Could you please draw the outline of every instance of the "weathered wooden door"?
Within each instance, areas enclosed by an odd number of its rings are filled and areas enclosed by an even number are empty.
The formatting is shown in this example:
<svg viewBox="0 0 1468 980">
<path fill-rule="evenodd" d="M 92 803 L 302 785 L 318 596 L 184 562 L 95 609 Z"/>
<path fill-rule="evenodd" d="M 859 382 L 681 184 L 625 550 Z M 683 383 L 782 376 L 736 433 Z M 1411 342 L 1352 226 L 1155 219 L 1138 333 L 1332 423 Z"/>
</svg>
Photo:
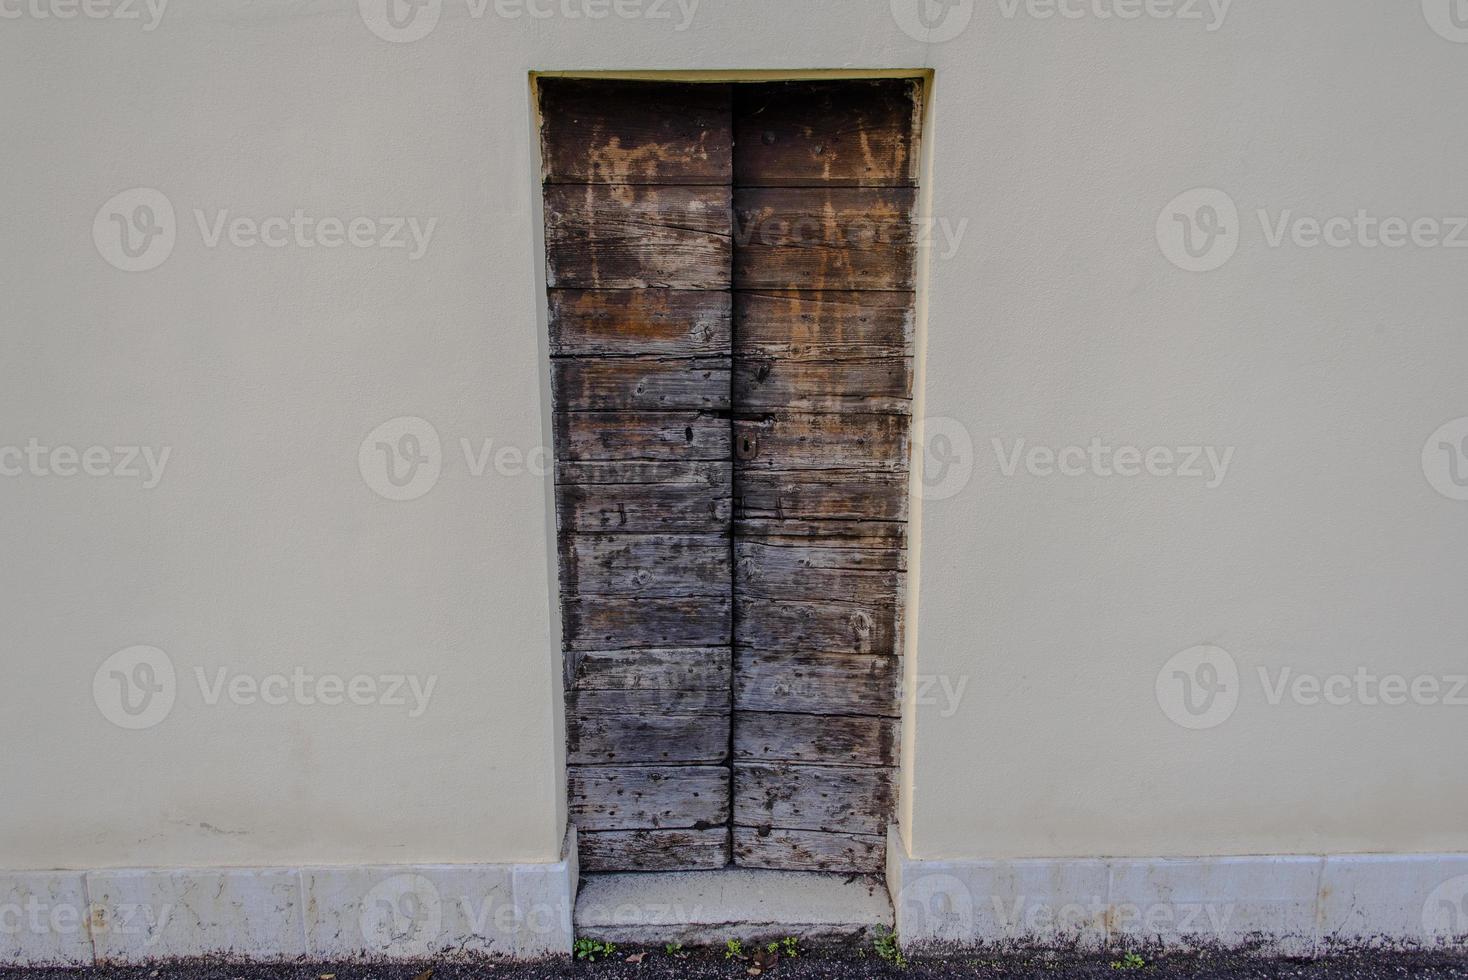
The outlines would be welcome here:
<svg viewBox="0 0 1468 980">
<path fill-rule="evenodd" d="M 586 870 L 666 870 L 745 866 L 879 872 L 892 809 L 905 563 L 918 83 L 909 81 L 707 85 L 547 79 L 540 85 L 563 625 L 567 653 L 570 802 Z"/>
</svg>

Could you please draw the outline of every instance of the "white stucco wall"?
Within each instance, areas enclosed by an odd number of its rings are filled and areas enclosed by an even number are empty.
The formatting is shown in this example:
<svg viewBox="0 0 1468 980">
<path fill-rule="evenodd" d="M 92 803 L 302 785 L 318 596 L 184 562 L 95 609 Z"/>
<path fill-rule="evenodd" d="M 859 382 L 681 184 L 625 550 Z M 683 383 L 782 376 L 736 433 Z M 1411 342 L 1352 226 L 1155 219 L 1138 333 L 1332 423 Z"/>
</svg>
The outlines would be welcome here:
<svg viewBox="0 0 1468 980">
<path fill-rule="evenodd" d="M 703 0 L 693 9 L 672 3 L 564 5 L 444 1 L 434 29 L 407 44 L 376 37 L 355 1 L 170 2 L 159 19 L 56 19 L 66 0 L 0 0 L 0 286 L 0 447 L 170 447 L 161 479 L 56 474 L 69 457 L 0 456 L 19 475 L 0 477 L 0 742 L 0 868 L 552 861 L 565 822 L 547 483 L 493 452 L 547 441 L 530 71 L 934 68 L 928 195 L 938 231 L 927 261 L 924 410 L 947 449 L 930 453 L 905 757 L 904 830 L 914 857 L 970 857 L 1467 850 L 1464 705 L 1270 705 L 1256 670 L 1443 677 L 1467 671 L 1468 504 L 1433 490 L 1421 451 L 1439 425 L 1468 415 L 1465 252 L 1439 247 L 1269 247 L 1256 213 L 1415 219 L 1468 213 L 1468 125 L 1461 110 L 1468 46 L 1440 35 L 1418 3 L 1238 2 L 1179 20 L 1178 5 L 1105 0 L 1073 19 L 984 0 L 950 14 L 957 37 L 930 45 L 903 33 L 885 0 Z M 1225 478 L 1003 475 L 992 444 L 1063 447 L 1231 447 Z M 298 208 L 311 217 L 437 219 L 425 249 L 297 245 L 208 244 L 218 215 L 289 219 Z M 424 711 L 407 704 L 208 703 L 220 670 L 258 680 L 274 674 L 437 678 Z M 1160 249 L 1155 227 L 1170 200 L 1199 186 L 1226 191 L 1242 215 L 1238 253 L 1214 272 L 1184 272 Z M 1169 657 L 1205 643 L 1227 650 L 1241 673 L 1237 710 L 1215 727 L 1190 732 L 1168 720 L 1155 686 Z M 109 656 L 141 644 L 165 651 L 178 676 L 173 708 L 152 728 L 124 730 L 99 709 L 92 682 Z M 442 474 L 416 500 L 388 500 L 359 470 L 359 446 L 377 426 L 403 416 L 427 419 L 441 439 Z M 161 192 L 175 211 L 176 243 L 156 269 L 121 272 L 94 243 L 93 220 L 114 195 L 140 186 Z M 112 213 L 136 214 L 137 195 L 102 211 L 102 242 Z M 460 441 L 492 454 L 475 477 Z"/>
</svg>

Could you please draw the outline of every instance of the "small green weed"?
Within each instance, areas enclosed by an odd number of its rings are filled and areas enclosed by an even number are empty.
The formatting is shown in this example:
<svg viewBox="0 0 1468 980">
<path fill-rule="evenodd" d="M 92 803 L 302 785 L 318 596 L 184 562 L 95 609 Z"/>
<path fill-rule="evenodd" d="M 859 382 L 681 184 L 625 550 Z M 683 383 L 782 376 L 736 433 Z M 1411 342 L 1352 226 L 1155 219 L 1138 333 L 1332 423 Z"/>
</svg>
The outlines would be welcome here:
<svg viewBox="0 0 1468 980">
<path fill-rule="evenodd" d="M 742 959 L 744 955 L 742 944 L 740 940 L 736 939 L 730 939 L 726 941 L 726 947 L 725 956 L 726 960 L 731 959 Z"/>
<path fill-rule="evenodd" d="M 780 954 L 788 958 L 798 958 L 799 954 L 798 941 L 793 937 L 787 937 L 768 943 L 766 947 L 767 952 Z"/>
<path fill-rule="evenodd" d="M 680 943 L 669 943 L 664 946 L 665 954 L 676 957 L 682 956 L 684 952 L 684 946 Z"/>
<path fill-rule="evenodd" d="M 609 957 L 615 952 L 616 946 L 609 942 L 604 942 L 588 938 L 577 938 L 573 945 L 574 954 L 577 959 L 595 963 L 599 958 Z"/>
<path fill-rule="evenodd" d="M 1135 953 L 1127 953 L 1120 960 L 1111 962 L 1111 968 L 1115 970 L 1126 970 L 1128 971 L 1139 970 L 1146 966 L 1146 962 L 1143 957 Z"/>
<path fill-rule="evenodd" d="M 891 965 L 899 969 L 905 969 L 908 963 L 900 948 L 895 932 L 888 932 L 879 928 L 873 943 L 873 947 L 876 955 Z"/>
</svg>

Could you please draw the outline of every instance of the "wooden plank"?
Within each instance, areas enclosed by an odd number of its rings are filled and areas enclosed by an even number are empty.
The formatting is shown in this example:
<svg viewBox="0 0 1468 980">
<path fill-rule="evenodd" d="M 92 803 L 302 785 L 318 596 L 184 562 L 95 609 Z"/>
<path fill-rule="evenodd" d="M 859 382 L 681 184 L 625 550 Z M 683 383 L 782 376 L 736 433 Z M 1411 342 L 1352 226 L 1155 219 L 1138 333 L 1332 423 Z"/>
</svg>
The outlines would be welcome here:
<svg viewBox="0 0 1468 980">
<path fill-rule="evenodd" d="M 835 547 L 832 542 L 788 544 L 783 539 L 773 543 L 742 538 L 734 542 L 735 591 L 741 596 L 772 599 L 826 599 L 846 603 L 866 604 L 888 602 L 905 590 L 905 552 L 901 549 L 877 549 L 865 547 Z"/>
<path fill-rule="evenodd" d="M 570 766 L 568 770 L 569 815 L 580 831 L 617 830 L 696 827 L 702 829 L 727 823 L 730 815 L 730 772 L 723 766 L 680 766 L 590 767 Z"/>
<path fill-rule="evenodd" d="M 738 822 L 746 826 L 763 826 L 840 833 L 883 835 L 892 818 L 896 794 L 893 769 L 774 764 L 736 763 L 733 770 L 734 804 Z"/>
<path fill-rule="evenodd" d="M 649 287 L 720 290 L 730 288 L 731 249 L 730 190 L 726 187 L 653 187 L 573 185 L 547 185 L 544 199 L 548 287 L 555 288 L 635 289 Z"/>
<path fill-rule="evenodd" d="M 558 527 L 563 534 L 592 533 L 728 533 L 733 503 L 729 490 L 720 491 L 695 485 L 609 485 L 563 486 L 556 490 Z"/>
<path fill-rule="evenodd" d="M 567 765 L 600 765 L 696 763 L 717 764 L 727 760 L 729 747 L 729 714 L 704 713 L 682 715 L 658 714 L 625 715 L 611 714 L 567 715 Z"/>
<path fill-rule="evenodd" d="M 750 469 L 741 472 L 734 512 L 743 519 L 764 518 L 779 520 L 855 520 L 904 521 L 908 518 L 909 479 L 906 473 L 870 473 L 837 471 L 771 472 Z"/>
<path fill-rule="evenodd" d="M 881 874 L 885 867 L 885 836 L 866 836 L 768 828 L 755 828 L 736 826 L 733 830 L 734 856 L 737 864 L 744 867 L 857 874 Z"/>
<path fill-rule="evenodd" d="M 855 714 L 896 717 L 900 714 L 899 690 L 902 674 L 902 658 L 878 655 L 763 651 L 740 648 L 735 651 L 734 684 L 734 706 L 736 711 L 795 712 L 813 714 Z"/>
<path fill-rule="evenodd" d="M 916 296 L 910 292 L 863 291 L 741 290 L 733 295 L 735 354 L 820 359 L 851 354 L 903 356 L 912 355 Z"/>
<path fill-rule="evenodd" d="M 543 180 L 550 183 L 728 184 L 732 176 L 732 95 L 728 84 L 682 84 L 625 80 L 543 78 L 538 81 L 541 115 L 546 122 L 541 131 Z"/>
<path fill-rule="evenodd" d="M 551 356 L 608 356 L 643 355 L 675 356 L 726 355 L 730 352 L 732 324 L 732 295 L 726 291 L 646 289 L 636 290 L 584 290 L 556 289 L 548 291 L 550 348 Z"/>
<path fill-rule="evenodd" d="M 743 762 L 791 762 L 818 765 L 895 766 L 897 762 L 897 723 L 896 719 L 859 716 L 808 715 L 738 711 L 734 720 L 734 759 Z"/>
<path fill-rule="evenodd" d="M 912 185 L 918 182 L 921 82 L 915 79 L 812 81 L 747 84 L 734 86 L 735 139 L 733 155 L 735 183 L 745 186 L 810 185 Z"/>
<path fill-rule="evenodd" d="M 730 573 L 731 552 L 728 539 L 713 535 L 627 535 L 563 535 L 559 543 L 561 587 L 563 595 L 642 596 L 646 597 L 707 596 L 727 597 L 731 592 Z"/>
<path fill-rule="evenodd" d="M 904 357 L 866 358 L 850 357 L 837 360 L 810 360 L 746 354 L 735 359 L 733 377 L 734 400 L 741 411 L 782 410 L 809 412 L 886 412 L 907 414 L 911 412 L 913 359 Z"/>
<path fill-rule="evenodd" d="M 731 667 L 728 649 L 723 647 L 703 648 L 591 651 L 583 654 L 575 681 L 578 690 L 729 690 Z"/>
<path fill-rule="evenodd" d="M 738 645 L 760 649 L 816 652 L 859 653 L 894 656 L 900 653 L 901 607 L 894 597 L 886 601 L 859 604 L 836 601 L 781 601 L 738 595 L 735 634 Z"/>
<path fill-rule="evenodd" d="M 702 646 L 728 646 L 731 639 L 731 603 L 729 599 L 708 597 L 683 598 L 562 597 L 563 645 L 571 651 Z"/>
<path fill-rule="evenodd" d="M 569 461 L 607 460 L 616 462 L 722 460 L 730 458 L 732 447 L 731 425 L 727 419 L 711 414 L 687 412 L 556 412 L 554 418 L 557 459 Z"/>
<path fill-rule="evenodd" d="M 783 413 L 756 420 L 736 419 L 733 423 L 736 452 L 736 470 L 761 469 L 779 470 L 832 469 L 902 472 L 908 468 L 910 421 L 907 417 L 887 414 L 823 414 Z"/>
<path fill-rule="evenodd" d="M 617 690 L 572 688 L 566 695 L 567 711 L 581 717 L 603 714 L 624 714 L 663 713 L 678 715 L 704 713 L 725 714 L 730 708 L 729 689 L 718 690 L 704 689 Z"/>
<path fill-rule="evenodd" d="M 915 192 L 908 188 L 748 188 L 734 192 L 734 280 L 743 289 L 913 290 L 916 247 L 913 215 Z"/>
<path fill-rule="evenodd" d="M 726 410 L 730 407 L 731 367 L 729 358 L 701 358 L 673 359 L 636 357 L 632 358 L 560 358 L 552 362 L 552 383 L 556 407 L 564 411 Z"/>
<path fill-rule="evenodd" d="M 788 539 L 793 543 L 804 541 L 813 545 L 837 547 L 850 546 L 900 548 L 905 546 L 907 534 L 906 523 L 892 521 L 768 519 L 760 517 L 743 517 L 736 514 L 734 525 L 735 535 L 740 538 L 769 540 Z M 741 482 L 746 477 L 741 473 Z"/>
<path fill-rule="evenodd" d="M 578 833 L 578 856 L 582 872 L 619 871 L 649 871 L 712 870 L 722 868 L 728 863 L 730 853 L 729 830 L 725 827 L 703 829 L 644 830 Z"/>
<path fill-rule="evenodd" d="M 556 467 L 556 483 L 563 486 L 642 485 L 705 487 L 728 491 L 732 482 L 732 464 L 729 460 L 676 462 L 672 461 L 653 462 L 632 460 L 574 462 L 558 461 Z"/>
</svg>

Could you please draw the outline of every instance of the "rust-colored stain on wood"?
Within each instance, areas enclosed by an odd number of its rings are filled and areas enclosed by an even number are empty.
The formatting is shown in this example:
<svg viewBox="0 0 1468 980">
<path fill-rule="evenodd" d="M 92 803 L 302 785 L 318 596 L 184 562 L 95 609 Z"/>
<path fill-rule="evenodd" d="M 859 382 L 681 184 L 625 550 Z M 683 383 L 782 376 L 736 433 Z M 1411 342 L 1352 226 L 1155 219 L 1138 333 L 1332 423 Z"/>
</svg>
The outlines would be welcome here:
<svg viewBox="0 0 1468 980">
<path fill-rule="evenodd" d="M 563 633 L 570 667 L 567 706 L 570 811 L 580 831 L 582 866 L 589 870 L 703 869 L 727 865 L 872 873 L 884 867 L 885 829 L 894 809 L 906 563 L 920 84 L 911 80 L 717 84 L 545 79 L 540 94 Z"/>
</svg>

